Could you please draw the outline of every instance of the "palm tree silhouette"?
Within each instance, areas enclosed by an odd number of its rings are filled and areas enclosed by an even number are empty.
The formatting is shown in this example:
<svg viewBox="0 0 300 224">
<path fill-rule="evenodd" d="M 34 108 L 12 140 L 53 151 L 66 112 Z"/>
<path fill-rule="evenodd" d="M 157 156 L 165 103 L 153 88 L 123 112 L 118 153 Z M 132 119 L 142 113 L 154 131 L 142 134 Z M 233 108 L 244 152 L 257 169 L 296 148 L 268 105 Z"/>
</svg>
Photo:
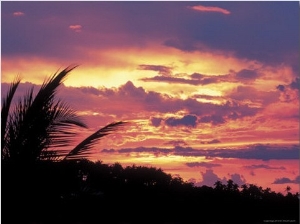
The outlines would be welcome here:
<svg viewBox="0 0 300 224">
<path fill-rule="evenodd" d="M 283 190 L 287 192 L 287 194 L 289 194 L 292 188 L 290 186 L 286 186 L 285 190 Z"/>
<path fill-rule="evenodd" d="M 53 160 L 79 159 L 89 154 L 89 149 L 102 137 L 110 133 L 126 123 L 122 121 L 111 123 L 100 129 L 85 139 L 72 150 L 62 150 L 61 147 L 69 146 L 76 135 L 75 127 L 87 128 L 87 126 L 76 113 L 77 112 L 72 109 L 64 102 L 55 98 L 58 88 L 66 78 L 70 71 L 77 67 L 77 65 L 70 66 L 61 71 L 56 73 L 44 82 L 35 97 L 33 95 L 33 87 L 29 90 L 22 100 L 19 100 L 13 111 L 10 111 L 12 100 L 21 79 L 17 76 L 11 84 L 9 91 L 3 101 L 1 113 L 1 153 L 3 161 L 33 163 L 37 161 L 48 159 Z"/>
</svg>

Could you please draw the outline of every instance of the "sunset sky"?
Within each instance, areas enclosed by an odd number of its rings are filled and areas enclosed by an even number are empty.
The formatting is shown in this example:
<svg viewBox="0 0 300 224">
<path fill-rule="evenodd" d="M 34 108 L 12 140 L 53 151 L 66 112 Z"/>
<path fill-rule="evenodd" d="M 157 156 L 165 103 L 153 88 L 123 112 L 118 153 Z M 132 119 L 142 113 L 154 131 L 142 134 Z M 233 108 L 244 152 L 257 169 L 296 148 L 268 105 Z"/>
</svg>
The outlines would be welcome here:
<svg viewBox="0 0 300 224">
<path fill-rule="evenodd" d="M 110 164 L 118 162 L 124 166 L 131 165 L 154 166 L 166 172 L 192 182 L 197 186 L 211 186 L 218 180 L 225 182 L 230 179 L 239 184 L 250 183 L 284 193 L 285 186 L 291 186 L 293 192 L 299 192 L 299 49 L 299 2 L 271 1 L 261 2 L 173 1 L 134 2 L 70 1 L 39 1 L 27 2 L 1 1 L 1 94 L 5 95 L 10 83 L 18 73 L 23 79 L 16 96 L 20 97 L 34 84 L 37 91 L 44 80 L 58 71 L 75 64 L 80 65 L 73 70 L 59 90 L 57 96 L 65 101 L 81 115 L 90 128 L 80 131 L 78 142 L 106 124 L 116 121 L 128 121 L 128 125 L 101 140 L 93 150 L 92 160 Z"/>
</svg>

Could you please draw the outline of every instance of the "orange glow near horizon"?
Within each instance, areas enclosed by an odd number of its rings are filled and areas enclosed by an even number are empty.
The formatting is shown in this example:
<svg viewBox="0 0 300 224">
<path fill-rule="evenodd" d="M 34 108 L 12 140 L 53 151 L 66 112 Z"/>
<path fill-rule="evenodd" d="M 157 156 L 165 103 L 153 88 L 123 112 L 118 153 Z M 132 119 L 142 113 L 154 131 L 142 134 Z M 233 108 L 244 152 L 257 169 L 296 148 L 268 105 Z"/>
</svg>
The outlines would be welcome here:
<svg viewBox="0 0 300 224">
<path fill-rule="evenodd" d="M 150 72 L 143 72 L 137 69 L 140 64 L 157 64 L 166 66 L 170 66 L 174 68 L 173 74 L 191 74 L 196 71 L 208 75 L 215 75 L 226 74 L 233 69 L 237 71 L 245 67 L 252 67 L 258 63 L 244 60 L 220 54 L 216 55 L 212 54 L 196 52 L 182 52 L 178 50 L 151 44 L 148 48 L 111 49 L 104 51 L 90 51 L 83 50 L 83 54 L 87 55 L 85 61 L 74 61 L 66 60 L 63 65 L 61 60 L 54 60 L 38 58 L 12 58 L 2 57 L 2 82 L 10 82 L 15 75 L 20 74 L 24 74 L 24 80 L 38 84 L 43 82 L 45 77 L 51 75 L 58 70 L 70 65 L 75 64 L 80 65 L 72 73 L 64 83 L 68 86 L 92 86 L 96 88 L 100 86 L 113 87 L 117 87 L 125 83 L 129 79 L 138 85 L 141 84 L 146 88 L 152 90 L 151 83 L 142 82 L 138 79 L 144 78 L 146 73 L 150 74 Z"/>
</svg>

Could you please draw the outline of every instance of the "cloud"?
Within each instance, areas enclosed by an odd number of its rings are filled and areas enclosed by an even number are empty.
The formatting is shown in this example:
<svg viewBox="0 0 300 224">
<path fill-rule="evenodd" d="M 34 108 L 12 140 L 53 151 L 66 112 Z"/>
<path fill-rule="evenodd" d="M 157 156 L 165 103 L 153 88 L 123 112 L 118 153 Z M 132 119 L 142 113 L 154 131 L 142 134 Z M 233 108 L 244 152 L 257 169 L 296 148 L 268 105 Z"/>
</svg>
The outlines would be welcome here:
<svg viewBox="0 0 300 224">
<path fill-rule="evenodd" d="M 197 45 L 198 41 L 196 41 L 192 39 L 189 37 L 178 37 L 176 38 L 170 38 L 164 41 L 163 44 L 164 45 L 168 47 L 170 47 L 181 50 L 181 51 L 192 52 L 198 50 L 204 50 Z M 205 50 L 207 50 L 206 48 Z M 187 39 L 189 40 L 186 40 Z"/>
<path fill-rule="evenodd" d="M 97 88 L 91 87 L 70 87 L 62 85 L 59 90 L 58 96 L 63 98 L 76 109 L 83 111 L 89 110 L 98 113 L 116 116 L 121 118 L 124 116 L 128 117 L 129 112 L 138 120 L 137 114 L 141 115 L 141 112 L 149 113 L 154 112 L 162 114 L 165 113 L 172 113 L 174 114 L 180 111 L 186 111 L 186 115 L 184 115 L 180 118 L 171 116 L 168 119 L 161 115 L 150 118 L 150 122 L 153 126 L 157 127 L 163 124 L 170 126 L 176 126 L 180 125 L 185 126 L 196 127 L 199 117 L 201 123 L 219 124 L 226 121 L 227 118 L 230 119 L 233 112 L 237 113 L 237 117 L 252 116 L 256 114 L 259 110 L 259 108 L 252 108 L 246 105 L 227 103 L 222 105 L 218 105 L 211 103 L 204 103 L 191 98 L 183 99 L 179 99 L 168 95 L 153 91 L 147 91 L 142 87 L 137 87 L 131 82 L 129 81 L 117 88 L 107 88 L 101 87 Z M 1 93 L 8 92 L 9 84 L 5 83 L 2 83 Z M 26 92 L 25 87 L 30 85 L 21 83 L 18 89 Z M 35 88 L 41 88 L 37 84 Z M 165 123 L 161 122 L 165 119 Z M 107 105 L 104 107 L 100 105 Z"/>
<path fill-rule="evenodd" d="M 160 126 L 161 122 L 163 119 L 162 118 L 152 117 L 150 120 L 152 125 L 156 127 Z"/>
<path fill-rule="evenodd" d="M 184 125 L 196 127 L 197 116 L 204 116 L 200 122 L 206 123 L 219 124 L 226 121 L 224 117 L 229 116 L 233 112 L 237 112 L 239 117 L 252 116 L 256 114 L 259 108 L 252 108 L 247 105 L 244 105 L 229 103 L 222 105 L 216 105 L 212 103 L 205 103 L 199 102 L 195 99 L 188 98 L 184 100 L 175 98 L 168 95 L 153 91 L 147 91 L 141 87 L 137 87 L 131 82 L 127 82 L 126 84 L 121 86 L 117 89 L 102 89 L 98 96 L 105 96 L 112 103 L 114 102 L 124 106 L 120 106 L 118 111 L 120 112 L 128 108 L 132 108 L 132 111 L 137 111 L 132 107 L 136 107 L 140 110 L 144 110 L 150 112 L 152 111 L 164 113 L 169 112 L 174 113 L 182 110 L 186 110 L 188 114 L 180 118 L 170 117 L 165 120 L 165 124 L 169 126 Z M 156 127 L 162 124 L 162 118 L 156 117 L 151 119 L 151 123 Z M 209 114 L 215 114 L 213 115 L 207 115 Z"/>
<path fill-rule="evenodd" d="M 279 91 L 283 92 L 285 90 L 285 86 L 283 85 L 279 85 L 276 87 Z"/>
<path fill-rule="evenodd" d="M 227 174 L 229 175 L 229 179 L 233 180 L 232 181 L 240 186 L 246 183 L 246 181 L 243 175 L 237 174 L 239 173 L 236 173 L 232 174 Z"/>
<path fill-rule="evenodd" d="M 209 186 L 213 186 L 215 182 L 220 181 L 222 180 L 212 171 L 214 170 L 209 169 L 204 172 L 201 172 L 202 177 L 202 181 L 194 184 L 196 185 L 194 186 L 200 186 L 204 185 Z"/>
<path fill-rule="evenodd" d="M 219 181 L 223 182 L 224 183 L 226 182 L 226 178 L 224 176 L 222 179 L 216 175 L 212 169 L 208 169 L 204 172 L 201 172 L 202 180 L 199 182 L 195 182 L 194 185 L 197 186 L 204 186 L 202 185 L 213 187 L 216 182 Z"/>
<path fill-rule="evenodd" d="M 251 170 L 256 169 L 266 169 L 270 170 L 274 169 L 285 170 L 285 167 L 282 166 L 278 167 L 273 167 L 268 165 L 262 164 L 258 164 L 260 165 L 256 165 L 244 166 L 244 168 L 249 169 L 253 169 Z"/>
<path fill-rule="evenodd" d="M 204 156 L 209 158 L 214 157 L 228 158 L 251 159 L 258 159 L 267 161 L 273 159 L 273 160 L 290 159 L 299 159 L 299 149 L 297 145 L 290 146 L 288 147 L 273 145 L 254 144 L 244 148 L 234 149 L 236 150 L 230 149 L 225 149 L 227 148 L 222 149 L 206 150 L 190 148 L 190 147 L 185 148 L 181 147 L 175 147 L 174 154 L 184 156 Z"/>
<path fill-rule="evenodd" d="M 289 86 L 293 89 L 297 89 L 300 90 L 300 78 L 298 77 L 296 77 L 290 84 Z"/>
<path fill-rule="evenodd" d="M 116 153 L 116 152 L 121 154 L 136 153 L 153 153 L 154 155 L 158 155 L 162 154 L 165 155 L 169 155 L 172 153 L 172 149 L 163 148 L 153 147 L 139 147 L 135 148 L 123 148 L 119 150 L 111 149 L 104 149 L 100 151 L 103 153 L 107 153 L 111 154 L 112 153 Z"/>
<path fill-rule="evenodd" d="M 242 81 L 247 81 L 254 80 L 260 76 L 260 74 L 255 70 L 246 69 L 242 69 L 242 70 L 236 73 L 236 77 L 239 79 L 244 80 Z"/>
<path fill-rule="evenodd" d="M 213 125 L 221 124 L 225 123 L 228 119 L 236 119 L 248 116 L 253 116 L 261 109 L 233 102 L 227 102 L 221 105 L 217 105 L 212 103 L 207 103 L 199 102 L 195 99 L 180 99 L 172 97 L 168 95 L 153 91 L 147 91 L 141 87 L 136 87 L 132 82 L 128 81 L 127 83 L 117 88 L 105 88 L 81 87 L 83 88 L 65 87 L 62 88 L 61 95 L 74 105 L 82 110 L 93 110 L 97 113 L 113 114 L 119 117 L 126 116 L 130 113 L 135 112 L 147 111 L 147 113 L 151 112 L 168 113 L 175 113 L 179 111 L 185 110 L 187 113 L 180 118 L 176 117 L 171 117 L 167 118 L 157 116 L 150 118 L 150 122 L 153 126 L 157 127 L 163 124 L 170 126 L 185 126 L 196 127 L 197 123 L 209 123 Z M 99 107 L 99 105 L 108 105 L 105 107 Z"/>
<path fill-rule="evenodd" d="M 287 85 L 283 85 L 281 84 L 276 87 L 277 91 L 278 89 L 280 93 L 280 97 L 279 98 L 281 102 L 291 102 L 298 101 L 299 99 L 300 80 L 297 76 L 291 83 Z"/>
<path fill-rule="evenodd" d="M 84 87 L 77 87 L 78 90 L 86 94 L 90 94 L 98 96 L 99 95 L 103 93 L 104 92 L 96 88 L 87 86 L 82 86 Z"/>
<path fill-rule="evenodd" d="M 169 141 L 163 144 L 167 145 L 180 146 L 187 146 L 187 143 L 185 141 L 181 140 L 173 140 Z"/>
<path fill-rule="evenodd" d="M 284 177 L 275 179 L 273 183 L 271 184 L 299 184 L 300 182 L 300 176 L 297 176 L 295 179 L 291 180 L 290 178 Z"/>
<path fill-rule="evenodd" d="M 226 100 L 226 98 L 222 96 L 215 96 L 203 94 L 195 94 L 191 96 L 191 98 L 200 99 L 213 100 L 222 101 Z"/>
<path fill-rule="evenodd" d="M 41 4 L 34 2 L 4 2 L 1 9 L 3 14 L 13 12 L 16 8 L 34 16 L 23 22 L 14 23 L 7 17 L 3 17 L 1 25 L 2 56 L 23 54 L 31 56 L 44 57 L 55 57 L 60 59 L 74 57 L 81 62 L 89 55 L 77 49 L 97 50 L 102 51 L 109 48 L 124 49 L 125 46 L 133 46 L 145 48 L 149 42 L 166 43 L 172 37 L 173 42 L 168 45 L 184 51 L 190 50 L 231 52 L 238 57 L 273 63 L 299 64 L 297 45 L 299 41 L 298 2 L 262 2 L 258 3 L 246 2 L 236 4 L 236 2 L 216 2 L 214 6 L 189 6 L 190 10 L 185 10 L 187 2 L 151 2 L 144 4 L 137 2 L 132 3 L 122 2 L 115 4 L 111 2 L 94 2 L 90 4 L 85 2 L 52 2 Z M 81 24 L 88 24 L 89 34 L 82 39 L 78 38 L 72 38 L 65 27 L 77 25 L 78 17 Z M 232 12 L 229 17 L 215 20 L 213 13 L 194 15 L 191 11 L 196 9 L 200 12 L 215 12 L 221 15 Z M 45 21 L 53 20 L 55 16 L 55 24 L 45 26 Z M 132 11 L 139 11 L 139 14 L 133 14 Z M 61 35 L 53 35 L 57 32 Z"/>
<path fill-rule="evenodd" d="M 235 183 L 239 185 L 240 186 L 246 183 L 244 176 L 237 173 L 232 174 L 228 174 L 228 178 L 225 177 L 221 178 L 216 174 L 214 172 L 212 169 L 208 169 L 204 172 L 201 172 L 202 180 L 198 182 L 194 179 L 189 180 L 194 183 L 195 186 L 201 186 L 205 185 L 210 187 L 214 187 L 214 185 L 217 181 L 221 181 L 223 184 L 227 184 L 227 181 L 230 179 Z"/>
<path fill-rule="evenodd" d="M 217 139 L 212 139 L 214 140 L 206 141 L 201 141 L 201 144 L 212 144 L 221 143 L 221 141 Z"/>
<path fill-rule="evenodd" d="M 247 102 L 261 107 L 263 106 L 265 107 L 266 105 L 277 102 L 280 94 L 274 89 L 274 91 L 266 90 L 267 91 L 257 90 L 255 87 L 251 86 L 239 85 L 230 92 L 226 96 L 235 101 L 242 102 L 240 103 Z"/>
<path fill-rule="evenodd" d="M 195 5 L 197 6 L 191 6 L 187 7 L 189 8 L 196 11 L 205 12 L 216 12 L 221 13 L 227 15 L 231 14 L 231 12 L 225 9 L 219 7 L 209 6 Z"/>
<path fill-rule="evenodd" d="M 205 75 L 197 73 L 194 73 L 190 75 L 185 75 L 188 77 L 184 78 L 180 77 L 173 76 L 156 76 L 149 78 L 141 78 L 140 80 L 147 82 L 157 82 L 176 83 L 182 84 L 197 85 L 207 85 L 216 83 L 233 81 L 230 75 L 224 74 L 226 75 L 212 75 L 214 76 Z"/>
<path fill-rule="evenodd" d="M 138 69 L 141 70 L 147 70 L 154 71 L 158 71 L 159 74 L 165 76 L 170 76 L 172 73 L 172 67 L 165 66 L 159 65 L 139 65 Z"/>
<path fill-rule="evenodd" d="M 172 149 L 168 149 L 153 147 L 149 148 L 145 147 L 138 147 L 136 148 L 124 148 L 117 151 L 120 153 L 133 153 L 131 152 L 138 153 L 152 153 L 156 155 L 159 154 L 169 154 L 171 150 Z M 101 151 L 104 152 L 109 153 L 113 153 L 115 151 L 109 151 L 106 149 L 105 149 Z"/>
<path fill-rule="evenodd" d="M 256 107 L 251 107 L 247 105 L 237 104 L 231 102 L 227 102 L 221 105 L 217 105 L 212 103 L 207 103 L 199 102 L 195 99 L 188 98 L 184 100 L 172 97 L 168 95 L 153 91 L 147 91 L 141 87 L 135 87 L 132 82 L 127 82 L 125 85 L 121 86 L 117 89 L 111 90 L 105 90 L 101 95 L 106 95 L 105 91 L 110 91 L 110 95 L 109 98 L 111 103 L 115 102 L 125 106 L 119 108 L 120 112 L 123 109 L 137 106 L 139 110 L 152 111 L 164 113 L 169 112 L 173 113 L 184 110 L 187 111 L 185 116 L 181 118 L 172 118 L 167 119 L 166 124 L 170 126 L 181 125 L 187 125 L 196 126 L 197 116 L 202 116 L 200 122 L 205 123 L 220 124 L 225 122 L 226 115 L 230 120 L 230 116 L 233 112 L 237 113 L 239 118 L 247 116 L 253 116 L 261 109 Z M 132 110 L 136 112 L 136 109 Z M 154 124 L 158 126 L 158 123 Z"/>
<path fill-rule="evenodd" d="M 75 31 L 76 32 L 81 32 L 82 28 L 82 26 L 80 25 L 70 25 L 69 27 L 70 29 Z"/>
<path fill-rule="evenodd" d="M 197 123 L 196 120 L 197 122 L 197 116 L 193 115 L 187 115 L 181 118 L 177 118 L 171 117 L 165 120 L 165 124 L 169 126 L 184 126 L 195 127 Z"/>
<path fill-rule="evenodd" d="M 159 82 L 176 83 L 187 84 L 194 85 L 198 85 L 198 82 L 194 80 L 190 80 L 182 78 L 173 77 L 159 76 L 155 76 L 150 78 L 145 78 L 139 79 L 146 82 Z"/>
<path fill-rule="evenodd" d="M 191 163 L 187 163 L 185 164 L 189 167 L 204 167 L 208 168 L 219 167 L 223 165 L 218 164 L 203 162 L 189 162 Z"/>
<path fill-rule="evenodd" d="M 14 16 L 18 17 L 19 16 L 24 16 L 26 14 L 20 11 L 16 11 L 18 12 L 14 12 L 13 15 Z"/>
<path fill-rule="evenodd" d="M 212 123 L 214 125 L 222 124 L 226 122 L 225 121 L 223 117 L 219 115 L 206 115 L 208 116 L 204 116 L 200 118 L 199 123 Z"/>
<path fill-rule="evenodd" d="M 117 151 L 113 149 L 104 149 L 100 152 L 107 153 L 114 153 Z"/>
<path fill-rule="evenodd" d="M 220 158 L 226 158 L 249 159 L 253 159 L 266 161 L 271 160 L 295 160 L 299 159 L 299 149 L 297 145 L 285 146 L 276 145 L 272 145 L 254 144 L 243 148 L 227 149 L 228 148 L 204 149 L 196 149 L 192 147 L 184 147 L 178 145 L 171 149 L 169 148 L 149 147 L 151 148 L 144 147 L 130 148 L 126 148 L 115 151 L 121 153 L 141 152 L 156 153 L 161 153 L 167 155 L 189 156 L 193 157 Z"/>
</svg>

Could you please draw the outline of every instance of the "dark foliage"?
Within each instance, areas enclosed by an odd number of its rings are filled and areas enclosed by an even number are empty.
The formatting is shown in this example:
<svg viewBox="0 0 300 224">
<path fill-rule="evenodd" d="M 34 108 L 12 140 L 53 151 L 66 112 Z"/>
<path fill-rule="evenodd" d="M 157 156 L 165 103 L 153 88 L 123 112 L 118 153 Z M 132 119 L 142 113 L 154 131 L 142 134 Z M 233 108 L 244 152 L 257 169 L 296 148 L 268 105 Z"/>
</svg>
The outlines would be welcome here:
<svg viewBox="0 0 300 224">
<path fill-rule="evenodd" d="M 299 223 L 299 203 L 298 194 L 284 194 L 272 192 L 269 188 L 265 189 L 252 184 L 240 187 L 231 180 L 224 184 L 217 182 L 214 187 L 203 186 L 197 187 L 190 183 L 185 182 L 180 178 L 172 176 L 155 167 L 129 166 L 124 168 L 118 163 L 111 165 L 85 160 L 77 161 L 68 160 L 59 162 L 42 161 L 30 167 L 20 167 L 4 162 L 2 166 L 2 223 L 108 223 L 225 223 L 264 223 L 268 220 L 288 220 L 295 223 Z"/>
</svg>

